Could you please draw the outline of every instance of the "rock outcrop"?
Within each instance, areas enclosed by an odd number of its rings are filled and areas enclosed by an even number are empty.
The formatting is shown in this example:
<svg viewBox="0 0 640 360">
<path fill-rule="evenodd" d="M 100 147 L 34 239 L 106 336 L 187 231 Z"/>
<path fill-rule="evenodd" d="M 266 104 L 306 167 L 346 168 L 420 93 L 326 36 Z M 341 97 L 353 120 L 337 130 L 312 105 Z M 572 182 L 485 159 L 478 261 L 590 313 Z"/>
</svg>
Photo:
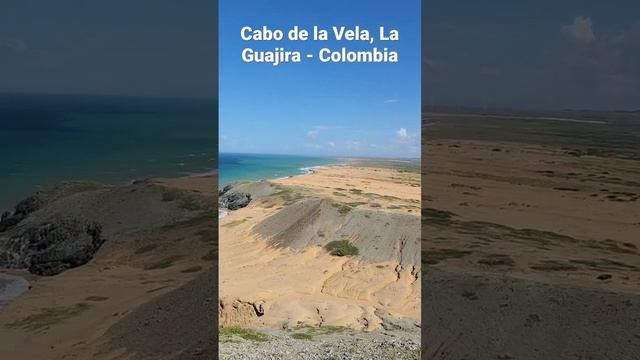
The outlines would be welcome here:
<svg viewBox="0 0 640 360">
<path fill-rule="evenodd" d="M 226 185 L 223 189 L 219 191 L 219 207 L 231 210 L 236 210 L 245 207 L 249 204 L 251 200 L 251 196 L 250 194 L 234 190 L 232 185 Z"/>
<path fill-rule="evenodd" d="M 68 269 L 82 265 L 90 261 L 106 239 L 101 237 L 102 226 L 97 223 L 84 223 L 68 220 L 49 222 L 26 228 L 10 236 L 0 237 L 0 267 L 9 268 L 22 268 L 27 269 L 34 274 L 46 276 L 56 275 Z"/>
<path fill-rule="evenodd" d="M 3 213 L 0 219 L 0 233 L 8 230 L 14 227 L 27 217 L 30 214 L 41 208 L 45 202 L 44 195 L 41 193 L 37 193 L 30 196 L 18 203 L 15 208 L 13 213 L 7 212 Z"/>
</svg>

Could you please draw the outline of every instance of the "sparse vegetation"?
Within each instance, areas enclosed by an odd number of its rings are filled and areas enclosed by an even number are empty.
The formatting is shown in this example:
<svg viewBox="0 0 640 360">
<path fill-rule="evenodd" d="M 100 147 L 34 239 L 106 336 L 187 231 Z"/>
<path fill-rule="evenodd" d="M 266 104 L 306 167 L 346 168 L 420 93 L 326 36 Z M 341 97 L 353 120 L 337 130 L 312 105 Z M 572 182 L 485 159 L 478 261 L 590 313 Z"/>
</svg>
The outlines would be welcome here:
<svg viewBox="0 0 640 360">
<path fill-rule="evenodd" d="M 346 205 L 351 207 L 353 208 L 357 207 L 361 205 L 365 205 L 367 203 L 363 202 L 349 202 L 351 203 L 346 203 Z"/>
<path fill-rule="evenodd" d="M 223 227 L 233 227 L 241 224 L 247 221 L 247 219 L 245 218 L 243 219 L 236 220 L 220 225 Z"/>
<path fill-rule="evenodd" d="M 232 341 L 234 337 L 239 337 L 245 340 L 259 342 L 263 342 L 268 340 L 269 338 L 266 334 L 250 329 L 243 328 L 237 327 L 227 327 L 225 328 L 221 328 L 219 332 L 219 337 L 221 342 Z"/>
<path fill-rule="evenodd" d="M 502 254 L 490 254 L 479 260 L 478 259 L 478 263 L 490 266 L 514 266 L 515 264 L 514 260 L 510 256 Z"/>
<path fill-rule="evenodd" d="M 164 202 L 170 202 L 179 201 L 182 208 L 187 210 L 191 210 L 193 211 L 211 209 L 211 202 L 209 198 L 203 196 L 188 190 L 166 187 L 162 187 L 161 194 L 161 200 Z"/>
<path fill-rule="evenodd" d="M 173 188 L 164 188 L 162 194 L 162 201 L 165 202 L 170 202 L 178 200 L 180 198 L 181 192 L 180 190 Z"/>
<path fill-rule="evenodd" d="M 191 228 L 196 227 L 202 225 L 210 225 L 214 223 L 213 220 L 216 216 L 213 211 L 202 211 L 191 217 L 185 218 L 175 222 L 163 226 L 159 229 L 163 231 L 181 230 L 187 228 Z"/>
<path fill-rule="evenodd" d="M 197 272 L 202 270 L 202 267 L 200 266 L 193 266 L 180 271 L 183 273 L 190 273 Z"/>
<path fill-rule="evenodd" d="M 210 250 L 209 252 L 201 257 L 202 260 L 207 261 L 212 261 L 216 259 L 216 253 L 214 250 Z"/>
<path fill-rule="evenodd" d="M 56 197 L 64 197 L 72 194 L 76 194 L 84 192 L 95 191 L 106 188 L 101 184 L 94 182 L 85 182 L 83 181 L 79 182 L 73 181 L 65 182 L 46 188 L 45 192 L 52 194 L 55 194 Z"/>
<path fill-rule="evenodd" d="M 134 251 L 134 252 L 136 255 L 140 255 L 151 251 L 157 248 L 159 244 L 153 243 L 142 246 Z"/>
<path fill-rule="evenodd" d="M 336 256 L 355 256 L 359 254 L 358 248 L 351 244 L 347 241 L 333 241 L 324 246 L 325 248 L 331 255 Z"/>
<path fill-rule="evenodd" d="M 299 340 L 312 340 L 313 338 L 313 336 L 311 334 L 307 333 L 294 333 L 290 336 L 293 338 Z"/>
<path fill-rule="evenodd" d="M 447 211 L 430 208 L 425 208 L 422 213 L 425 226 L 431 226 L 439 228 L 447 228 L 462 234 L 491 239 L 503 240 L 519 242 L 537 243 L 541 249 L 550 246 L 556 246 L 565 243 L 576 243 L 579 241 L 572 237 L 553 232 L 526 228 L 519 229 L 495 223 L 480 221 L 464 221 L 456 219 L 457 215 L 451 212 Z"/>
<path fill-rule="evenodd" d="M 303 326 L 295 328 L 298 330 L 306 330 L 306 332 L 315 335 L 326 335 L 343 332 L 349 330 L 347 327 L 341 326 Z"/>
<path fill-rule="evenodd" d="M 449 225 L 453 218 L 457 215 L 449 211 L 440 210 L 432 208 L 425 208 L 422 213 L 424 219 L 427 225 L 431 224 L 436 225 L 440 225 L 442 226 Z"/>
<path fill-rule="evenodd" d="M 10 328 L 18 328 L 35 332 L 42 330 L 68 319 L 79 315 L 89 309 L 91 305 L 84 303 L 79 303 L 74 305 L 45 308 L 41 309 L 39 313 L 33 314 L 10 323 L 6 326 Z"/>
<path fill-rule="evenodd" d="M 205 227 L 207 228 L 200 229 L 193 233 L 193 235 L 198 237 L 200 241 L 207 243 L 209 243 L 215 241 L 217 234 L 217 229 L 216 229 L 212 227 Z"/>
<path fill-rule="evenodd" d="M 574 271 L 580 269 L 576 266 L 571 264 L 553 260 L 544 260 L 530 267 L 533 269 L 541 271 Z"/>
<path fill-rule="evenodd" d="M 352 209 L 352 207 L 346 204 L 338 203 L 333 203 L 332 206 L 336 208 L 337 208 L 339 214 L 344 215 L 348 214 Z"/>
<path fill-rule="evenodd" d="M 295 190 L 294 188 L 289 187 L 277 186 L 277 191 L 272 195 L 279 197 L 284 201 L 284 205 L 290 205 L 294 203 L 303 198 L 303 195 Z"/>
<path fill-rule="evenodd" d="M 145 267 L 145 270 L 153 270 L 162 269 L 170 267 L 174 264 L 174 262 L 182 258 L 182 256 L 175 255 L 173 256 L 168 256 Z"/>
<path fill-rule="evenodd" d="M 450 249 L 430 249 L 424 251 L 422 255 L 422 262 L 425 264 L 433 265 L 437 264 L 441 261 L 445 260 L 461 258 L 471 253 L 471 251 L 464 250 Z"/>
<path fill-rule="evenodd" d="M 478 299 L 478 296 L 473 292 L 466 290 L 462 292 L 462 296 L 467 299 L 473 301 Z"/>
</svg>

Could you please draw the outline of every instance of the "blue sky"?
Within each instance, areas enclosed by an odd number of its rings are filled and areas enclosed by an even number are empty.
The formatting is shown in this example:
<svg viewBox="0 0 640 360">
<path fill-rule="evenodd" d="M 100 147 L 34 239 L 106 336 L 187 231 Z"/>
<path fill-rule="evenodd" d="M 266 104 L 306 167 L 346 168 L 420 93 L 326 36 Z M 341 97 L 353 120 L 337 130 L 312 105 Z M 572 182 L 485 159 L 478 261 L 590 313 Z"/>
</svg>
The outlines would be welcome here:
<svg viewBox="0 0 640 360">
<path fill-rule="evenodd" d="M 420 0 L 412 0 L 399 2 L 354 0 L 273 1 L 259 0 L 244 1 L 220 0 L 220 84 L 220 151 L 228 152 L 271 153 L 334 156 L 418 157 L 420 146 Z M 353 42 L 244 42 L 240 37 L 240 30 L 244 25 L 287 29 L 295 25 L 303 28 L 359 25 L 368 29 L 377 37 L 378 26 L 400 30 L 400 40 L 396 42 L 377 42 L 372 45 Z M 269 64 L 242 63 L 241 52 L 244 47 L 267 50 L 277 46 L 314 52 L 324 47 L 339 49 L 344 46 L 355 50 L 373 47 L 387 47 L 399 52 L 399 62 L 366 64 L 346 63 L 333 64 L 321 63 L 317 60 L 283 64 L 275 67 Z"/>
<path fill-rule="evenodd" d="M 466 0 L 430 0 L 424 2 L 423 35 L 424 60 L 425 104 L 542 109 L 585 109 L 608 110 L 640 109 L 640 2 L 636 0 L 603 1 L 599 0 L 545 0 L 529 1 L 498 0 L 488 1 Z"/>
</svg>

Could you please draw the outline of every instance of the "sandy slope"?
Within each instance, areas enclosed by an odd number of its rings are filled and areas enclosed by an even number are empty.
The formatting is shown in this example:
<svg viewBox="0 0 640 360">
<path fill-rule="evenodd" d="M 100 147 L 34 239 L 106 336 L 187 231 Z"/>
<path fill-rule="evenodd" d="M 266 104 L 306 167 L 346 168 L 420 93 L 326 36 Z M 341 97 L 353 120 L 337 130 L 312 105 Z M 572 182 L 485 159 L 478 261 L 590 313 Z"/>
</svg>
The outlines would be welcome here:
<svg viewBox="0 0 640 360">
<path fill-rule="evenodd" d="M 180 321 L 173 321 L 174 330 L 168 331 L 168 324 L 160 322 L 164 313 L 152 305 L 165 297 L 183 299 L 168 303 L 198 304 L 200 317 L 209 313 L 214 314 L 215 283 L 211 280 L 208 291 L 201 283 L 197 288 L 209 297 L 210 308 L 201 305 L 202 296 L 197 299 L 185 299 L 193 293 L 193 279 L 210 267 L 214 257 L 215 225 L 215 186 L 210 186 L 207 192 L 205 185 L 214 183 L 213 178 L 176 180 L 169 182 L 148 182 L 118 187 L 62 185 L 52 192 L 51 200 L 45 207 L 29 216 L 20 227 L 62 217 L 101 222 L 107 240 L 90 263 L 48 278 L 26 275 L 33 288 L 22 295 L 0 312 L 0 359 L 80 359 L 145 358 L 139 348 L 141 339 L 158 350 L 147 358 L 175 358 L 192 347 L 187 339 L 201 339 L 179 326 Z M 207 324 L 194 322 L 200 329 L 191 329 L 212 340 L 216 317 L 212 316 Z M 155 335 L 159 333 L 178 339 L 185 337 L 179 344 Z M 175 313 L 186 315 L 183 310 Z M 154 311 L 143 311 L 151 307 Z"/>
<path fill-rule="evenodd" d="M 342 326 L 363 330 L 374 330 L 395 323 L 414 328 L 420 320 L 419 205 L 419 174 L 372 167 L 338 166 L 322 169 L 315 174 L 278 180 L 262 185 L 272 190 L 255 198 L 248 207 L 232 212 L 220 222 L 220 325 L 280 328 L 293 328 L 299 326 Z M 348 239 L 361 253 L 354 257 L 338 257 L 330 255 L 323 247 L 328 242 Z"/>
</svg>

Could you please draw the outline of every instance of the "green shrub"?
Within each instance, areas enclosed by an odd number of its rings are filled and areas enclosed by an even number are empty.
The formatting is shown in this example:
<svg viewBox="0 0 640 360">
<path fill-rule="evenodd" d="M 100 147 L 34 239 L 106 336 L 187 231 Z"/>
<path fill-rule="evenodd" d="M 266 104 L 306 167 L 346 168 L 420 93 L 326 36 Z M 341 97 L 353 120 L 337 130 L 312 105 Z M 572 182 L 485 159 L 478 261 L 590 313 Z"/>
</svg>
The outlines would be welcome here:
<svg viewBox="0 0 640 360">
<path fill-rule="evenodd" d="M 347 241 L 333 241 L 324 246 L 325 248 L 331 255 L 336 256 L 354 256 L 359 254 L 358 248 L 351 244 Z"/>
<path fill-rule="evenodd" d="M 227 327 L 220 329 L 219 335 L 220 339 L 223 342 L 231 340 L 232 337 L 237 336 L 245 340 L 260 342 L 266 341 L 270 338 L 266 334 L 258 332 L 254 330 L 237 327 Z"/>
</svg>

